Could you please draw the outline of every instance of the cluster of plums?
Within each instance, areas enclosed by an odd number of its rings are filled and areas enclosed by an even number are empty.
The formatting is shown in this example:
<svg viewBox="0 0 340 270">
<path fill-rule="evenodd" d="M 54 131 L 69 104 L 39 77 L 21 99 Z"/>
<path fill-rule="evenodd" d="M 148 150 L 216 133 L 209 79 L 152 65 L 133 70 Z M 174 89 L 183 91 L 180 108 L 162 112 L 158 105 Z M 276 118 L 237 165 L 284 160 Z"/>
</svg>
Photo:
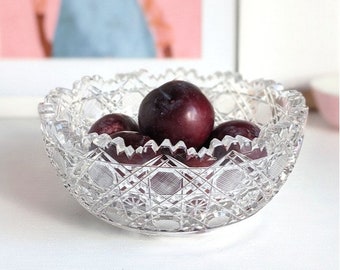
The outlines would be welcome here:
<svg viewBox="0 0 340 270">
<path fill-rule="evenodd" d="M 240 135 L 252 140 L 259 136 L 260 131 L 259 127 L 249 121 L 241 120 L 235 120 L 224 122 L 214 128 L 214 109 L 210 102 L 197 86 L 186 81 L 178 80 L 174 80 L 166 83 L 148 93 L 142 101 L 139 108 L 138 117 L 138 124 L 128 115 L 117 113 L 108 114 L 97 120 L 90 128 L 89 133 L 108 134 L 111 138 L 122 137 L 126 146 L 131 146 L 135 149 L 143 145 L 150 140 L 154 140 L 159 146 L 166 138 L 174 145 L 180 141 L 184 142 L 187 148 L 193 147 L 197 150 L 204 146 L 208 148 L 211 140 L 215 138 L 221 140 L 227 135 L 234 137 Z M 216 152 L 213 157 L 204 159 L 196 158 L 186 159 L 184 153 L 171 153 L 175 158 L 189 166 L 194 167 L 208 166 L 212 164 L 217 160 L 227 153 L 225 149 Z M 122 163 L 143 163 L 152 157 L 155 153 L 151 151 L 136 155 L 132 161 L 125 155 L 118 156 L 115 147 L 105 150 L 118 161 Z M 265 150 L 247 153 L 248 157 L 255 159 L 265 156 L 266 154 Z M 229 150 L 241 151 L 239 146 L 235 145 Z"/>
</svg>

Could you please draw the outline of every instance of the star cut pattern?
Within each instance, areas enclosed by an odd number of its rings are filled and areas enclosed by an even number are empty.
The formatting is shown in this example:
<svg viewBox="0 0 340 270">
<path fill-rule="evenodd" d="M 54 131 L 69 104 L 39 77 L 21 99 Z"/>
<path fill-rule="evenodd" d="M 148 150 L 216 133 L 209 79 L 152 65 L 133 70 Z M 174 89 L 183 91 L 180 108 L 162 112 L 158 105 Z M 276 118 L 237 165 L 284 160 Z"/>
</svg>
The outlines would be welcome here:
<svg viewBox="0 0 340 270">
<path fill-rule="evenodd" d="M 243 81 L 239 75 L 219 72 L 205 77 L 192 70 L 170 70 L 158 76 L 151 75 L 145 71 L 117 75 L 107 82 L 98 76 L 86 77 L 75 83 L 72 89 L 58 88 L 52 91 L 38 107 L 41 121 L 41 127 L 48 157 L 62 179 L 64 185 L 83 207 L 96 216 L 116 226 L 147 233 L 176 232 L 199 232 L 238 222 L 253 215 L 263 207 L 277 194 L 295 165 L 303 140 L 303 131 L 308 112 L 301 94 L 296 91 L 285 90 L 279 85 L 271 81 L 258 80 L 251 82 Z M 143 164 L 119 164 L 103 150 L 110 139 L 105 137 L 87 133 L 93 119 L 109 112 L 119 111 L 137 117 L 135 105 L 127 106 L 128 99 L 141 99 L 149 90 L 175 77 L 177 79 L 186 79 L 199 86 L 215 106 L 216 123 L 234 118 L 239 118 L 253 121 L 262 127 L 262 135 L 251 148 L 265 147 L 268 156 L 255 160 L 236 152 L 232 151 L 209 167 L 188 167 L 170 155 L 157 153 L 152 159 Z M 227 111 L 223 106 L 223 102 L 216 102 L 222 98 L 230 97 L 231 102 Z M 92 150 L 88 150 L 94 141 L 103 146 Z M 240 139 L 239 143 L 246 143 Z"/>
</svg>

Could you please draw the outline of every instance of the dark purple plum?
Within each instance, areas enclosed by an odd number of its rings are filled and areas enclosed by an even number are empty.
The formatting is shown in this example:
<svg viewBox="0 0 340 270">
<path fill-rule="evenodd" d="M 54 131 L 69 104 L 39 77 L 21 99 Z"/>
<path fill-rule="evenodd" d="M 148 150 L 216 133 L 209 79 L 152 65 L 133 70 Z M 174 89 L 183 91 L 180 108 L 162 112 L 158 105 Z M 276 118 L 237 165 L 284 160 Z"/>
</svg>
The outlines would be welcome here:
<svg viewBox="0 0 340 270">
<path fill-rule="evenodd" d="M 89 131 L 89 133 L 96 133 L 100 135 L 101 134 L 105 133 L 111 136 L 111 137 L 116 133 L 122 131 L 138 131 L 139 129 L 137 123 L 131 117 L 124 114 L 117 113 L 113 113 L 104 116 L 97 120 L 91 127 Z"/>
<path fill-rule="evenodd" d="M 189 149 L 189 147 L 200 148 L 206 140 L 213 129 L 214 121 L 214 110 L 211 104 L 207 98 L 198 87 L 188 82 L 179 80 L 174 80 L 166 83 L 148 93 L 141 103 L 139 110 L 138 121 L 141 133 L 149 136 L 159 144 L 165 139 L 169 139 L 174 145 L 179 141 L 183 141 Z"/>
<path fill-rule="evenodd" d="M 119 163 L 132 164 L 142 164 L 156 156 L 152 149 L 146 149 L 141 153 L 135 153 L 130 157 L 127 156 L 124 151 L 120 153 L 117 153 L 117 148 L 115 144 L 110 145 L 105 151 Z M 147 142 L 151 140 L 151 138 L 142 134 L 138 132 L 132 131 L 122 131 L 115 133 L 112 137 L 112 139 L 119 137 L 123 138 L 126 147 L 130 146 L 135 149 L 141 146 L 144 146 Z"/>
<path fill-rule="evenodd" d="M 184 161 L 183 163 L 190 167 L 208 167 L 215 163 L 216 162 L 216 158 L 206 157 L 201 158 L 195 157 L 189 159 Z"/>
<path fill-rule="evenodd" d="M 233 120 L 224 122 L 216 127 L 212 132 L 209 137 L 205 145 L 207 147 L 209 147 L 210 141 L 215 138 L 221 140 L 228 135 L 232 137 L 241 136 L 252 140 L 258 137 L 260 133 L 260 128 L 253 123 L 245 120 Z M 239 144 L 235 144 L 231 145 L 229 149 L 225 149 L 224 147 L 220 146 L 216 148 L 214 152 L 214 156 L 218 159 L 222 158 L 224 156 L 229 152 L 233 150 L 243 154 L 248 157 L 252 159 L 256 159 L 261 158 L 267 155 L 266 149 L 260 149 L 246 150 L 245 148 L 241 148 Z"/>
<path fill-rule="evenodd" d="M 208 167 L 215 163 L 217 159 L 214 157 L 208 156 L 206 155 L 202 157 L 197 156 L 199 155 L 188 156 L 186 150 L 181 148 L 174 150 L 176 151 L 172 151 L 168 148 L 166 147 L 162 147 L 156 152 L 159 154 L 168 155 L 173 157 L 174 158 L 187 166 L 192 167 Z"/>
<path fill-rule="evenodd" d="M 256 125 L 251 122 L 244 120 L 232 120 L 230 121 L 224 122 L 219 125 L 214 129 L 210 135 L 210 140 L 214 138 L 221 140 L 227 135 L 232 136 L 230 137 L 235 137 L 238 135 L 245 137 L 251 140 L 259 136 L 260 130 L 260 128 Z"/>
<path fill-rule="evenodd" d="M 135 131 L 119 131 L 121 132 L 117 132 L 110 137 L 113 139 L 119 137 L 123 138 L 125 143 L 125 145 L 126 147 L 131 146 L 135 149 L 136 149 L 141 146 L 145 146 L 143 145 L 150 140 L 151 140 L 151 138 L 140 133 Z"/>
</svg>

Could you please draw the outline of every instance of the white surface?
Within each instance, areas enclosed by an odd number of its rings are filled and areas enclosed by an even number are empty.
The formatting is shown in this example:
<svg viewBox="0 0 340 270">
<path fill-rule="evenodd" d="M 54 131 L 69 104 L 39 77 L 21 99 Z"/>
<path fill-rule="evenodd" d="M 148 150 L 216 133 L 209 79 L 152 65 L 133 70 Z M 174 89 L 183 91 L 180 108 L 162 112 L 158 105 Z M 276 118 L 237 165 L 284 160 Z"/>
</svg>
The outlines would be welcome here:
<svg viewBox="0 0 340 270">
<path fill-rule="evenodd" d="M 242 0 L 240 5 L 241 15 L 240 13 L 239 71 L 247 78 L 252 79 L 262 77 L 279 81 L 290 87 L 294 87 L 307 84 L 312 77 L 326 73 L 339 71 L 339 20 L 340 2 L 336 0 L 256 0 Z"/>
<path fill-rule="evenodd" d="M 242 222 L 205 234 L 180 237 L 149 237 L 121 230 L 99 220 L 84 210 L 68 193 L 56 175 L 46 156 L 41 139 L 38 119 L 0 119 L 0 211 L 1 215 L 0 230 L 0 269 L 94 269 L 109 270 L 192 269 L 198 270 L 217 269 L 267 269 L 284 270 L 319 269 L 338 270 L 339 176 L 339 133 L 329 128 L 318 115 L 312 113 L 307 126 L 304 145 L 295 168 L 285 185 L 274 199 L 256 215 Z"/>
</svg>

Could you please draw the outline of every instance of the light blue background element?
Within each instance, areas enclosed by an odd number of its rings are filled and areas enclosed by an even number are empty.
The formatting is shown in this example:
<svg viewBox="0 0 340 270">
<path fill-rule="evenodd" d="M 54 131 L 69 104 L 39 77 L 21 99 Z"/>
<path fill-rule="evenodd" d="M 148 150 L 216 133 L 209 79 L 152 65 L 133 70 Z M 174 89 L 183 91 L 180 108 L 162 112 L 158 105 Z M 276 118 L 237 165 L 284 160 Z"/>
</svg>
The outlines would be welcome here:
<svg viewBox="0 0 340 270">
<path fill-rule="evenodd" d="M 136 0 L 103 0 L 99 1 L 91 0 L 63 0 L 61 6 L 53 44 L 53 56 L 58 57 L 116 57 L 129 58 L 152 57 L 156 57 L 156 51 L 151 33 L 142 10 Z"/>
</svg>

